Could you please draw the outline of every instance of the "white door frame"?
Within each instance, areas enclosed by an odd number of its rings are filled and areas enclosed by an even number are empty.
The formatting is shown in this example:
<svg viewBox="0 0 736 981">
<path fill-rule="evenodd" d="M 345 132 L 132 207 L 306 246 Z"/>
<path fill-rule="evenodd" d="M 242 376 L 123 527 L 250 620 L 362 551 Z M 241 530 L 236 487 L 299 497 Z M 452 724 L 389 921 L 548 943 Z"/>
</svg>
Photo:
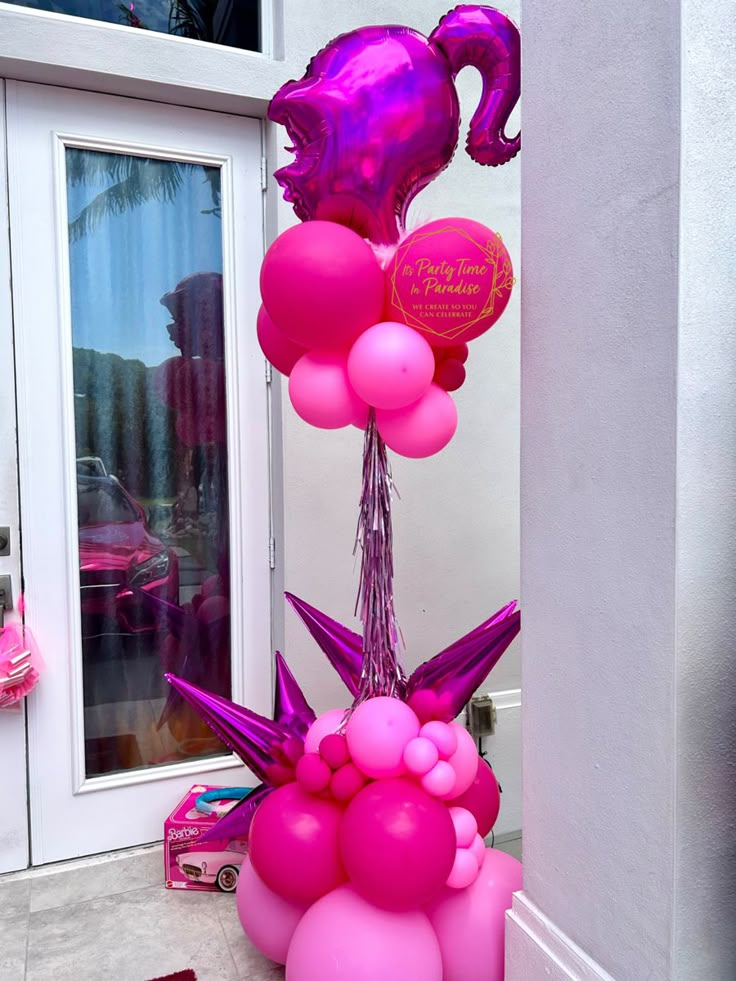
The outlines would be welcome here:
<svg viewBox="0 0 736 981">
<path fill-rule="evenodd" d="M 233 698 L 267 714 L 271 706 L 268 435 L 265 372 L 252 325 L 258 309 L 258 271 L 262 254 L 261 145 L 259 121 L 25 83 L 7 82 L 10 217 L 17 363 L 20 486 L 24 533 L 23 552 L 28 618 L 49 666 L 29 705 L 28 729 L 32 855 L 34 865 L 160 838 L 162 819 L 192 782 L 239 783 L 249 779 L 232 755 L 206 764 L 201 760 L 85 780 L 79 614 L 74 461 L 74 429 L 64 149 L 69 144 L 222 166 L 223 259 L 226 342 L 232 591 Z M 42 479 L 41 467 L 48 467 L 48 481 Z M 144 793 L 147 807 L 138 806 Z"/>
</svg>

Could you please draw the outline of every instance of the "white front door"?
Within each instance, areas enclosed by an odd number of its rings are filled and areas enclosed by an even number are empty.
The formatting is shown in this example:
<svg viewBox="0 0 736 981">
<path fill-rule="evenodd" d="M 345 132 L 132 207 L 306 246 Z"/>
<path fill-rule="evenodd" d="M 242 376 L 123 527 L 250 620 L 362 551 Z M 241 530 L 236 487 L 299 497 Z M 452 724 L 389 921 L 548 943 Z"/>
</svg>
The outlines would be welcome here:
<svg viewBox="0 0 736 981">
<path fill-rule="evenodd" d="M 32 863 L 38 864 L 159 839 L 167 814 L 191 783 L 241 784 L 253 781 L 183 702 L 173 699 L 162 675 L 170 670 L 267 714 L 271 705 L 270 641 L 268 427 L 263 359 L 254 336 L 262 246 L 261 127 L 256 120 L 31 84 L 7 82 L 8 177 L 13 285 L 21 516 L 26 615 L 48 667 L 27 705 Z"/>
</svg>

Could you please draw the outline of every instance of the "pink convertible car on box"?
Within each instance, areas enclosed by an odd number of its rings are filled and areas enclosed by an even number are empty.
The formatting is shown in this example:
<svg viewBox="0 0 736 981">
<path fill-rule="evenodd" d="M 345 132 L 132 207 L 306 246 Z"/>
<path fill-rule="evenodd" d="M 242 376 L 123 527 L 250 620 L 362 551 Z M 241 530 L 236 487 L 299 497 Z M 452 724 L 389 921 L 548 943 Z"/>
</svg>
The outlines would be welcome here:
<svg viewBox="0 0 736 981">
<path fill-rule="evenodd" d="M 150 532 L 145 511 L 113 475 L 90 474 L 77 473 L 81 605 L 85 634 L 93 633 L 102 624 L 109 625 L 112 620 L 117 630 L 136 632 L 155 628 L 156 624 L 151 613 L 131 587 L 137 587 L 145 592 L 174 604 L 178 604 L 179 582 L 178 560 L 176 554 Z"/>
<path fill-rule="evenodd" d="M 176 863 L 182 873 L 192 882 L 215 885 L 223 892 L 232 892 L 236 889 L 240 867 L 247 851 L 247 842 L 242 839 L 232 839 L 223 849 L 211 850 L 188 850 L 176 857 Z"/>
</svg>

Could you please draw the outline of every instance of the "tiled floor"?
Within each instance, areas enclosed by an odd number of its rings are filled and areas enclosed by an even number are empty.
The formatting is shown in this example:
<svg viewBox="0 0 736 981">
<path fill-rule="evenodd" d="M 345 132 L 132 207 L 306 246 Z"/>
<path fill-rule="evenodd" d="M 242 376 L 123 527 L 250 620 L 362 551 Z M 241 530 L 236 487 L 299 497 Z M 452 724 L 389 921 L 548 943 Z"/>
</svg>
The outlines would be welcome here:
<svg viewBox="0 0 736 981">
<path fill-rule="evenodd" d="M 191 967 L 200 981 L 283 981 L 284 970 L 263 958 L 247 940 L 238 921 L 233 895 L 165 890 L 163 883 L 163 859 L 160 845 L 148 848 L 0 877 L 0 981 L 144 981 Z M 515 839 L 497 845 L 520 859 L 521 840 Z"/>
</svg>

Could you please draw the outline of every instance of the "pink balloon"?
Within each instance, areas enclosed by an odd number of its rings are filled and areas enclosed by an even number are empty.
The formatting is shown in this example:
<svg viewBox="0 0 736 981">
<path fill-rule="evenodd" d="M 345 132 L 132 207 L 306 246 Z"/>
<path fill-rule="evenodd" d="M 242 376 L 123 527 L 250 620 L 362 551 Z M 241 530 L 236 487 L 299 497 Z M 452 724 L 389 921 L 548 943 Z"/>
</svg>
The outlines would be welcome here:
<svg viewBox="0 0 736 981">
<path fill-rule="evenodd" d="M 461 807 L 454 806 L 448 808 L 456 834 L 458 848 L 470 848 L 477 834 L 477 822 L 471 812 L 466 809 Z"/>
<path fill-rule="evenodd" d="M 432 741 L 437 747 L 440 758 L 447 760 L 456 752 L 458 740 L 455 730 L 447 723 L 433 720 L 423 725 L 420 731 L 420 735 Z"/>
<path fill-rule="evenodd" d="M 407 771 L 403 757 L 406 746 L 419 733 L 419 721 L 408 705 L 396 698 L 381 696 L 365 700 L 357 707 L 351 716 L 345 732 L 351 757 L 354 763 L 366 776 L 376 778 L 400 776 Z"/>
<path fill-rule="evenodd" d="M 388 912 L 369 903 L 350 886 L 343 886 L 322 898 L 307 911 L 295 931 L 289 948 L 286 966 L 286 981 L 423 981 L 443 981 L 441 954 L 437 939 L 424 912 Z"/>
<path fill-rule="evenodd" d="M 498 782 L 490 766 L 483 758 L 478 757 L 476 776 L 471 785 L 461 794 L 447 801 L 448 806 L 465 808 L 473 814 L 477 821 L 479 834 L 483 837 L 489 834 L 497 819 L 500 810 L 501 800 Z"/>
<path fill-rule="evenodd" d="M 481 869 L 485 858 L 485 852 L 486 850 L 483 838 L 478 834 L 476 834 L 470 846 L 469 851 L 474 855 L 478 868 Z"/>
<path fill-rule="evenodd" d="M 350 756 L 347 741 L 343 734 L 332 733 L 325 736 L 319 743 L 319 752 L 321 756 L 332 770 L 336 770 L 348 763 L 350 760 Z"/>
<path fill-rule="evenodd" d="M 522 888 L 522 866 L 516 859 L 494 849 L 487 849 L 480 874 L 472 884 L 463 890 L 447 889 L 427 910 L 441 946 L 443 963 L 443 981 L 504 981 L 504 951 L 505 913 L 511 906 L 513 893 Z"/>
<path fill-rule="evenodd" d="M 268 118 L 286 126 L 296 159 L 274 175 L 300 219 L 324 218 L 348 225 L 376 243 L 397 242 L 411 199 L 448 165 L 458 141 L 459 106 L 453 80 L 464 65 L 474 65 L 483 78 L 482 99 L 471 120 L 467 149 L 473 159 L 488 166 L 507 162 L 520 148 L 520 136 L 508 140 L 503 129 L 518 98 L 520 87 L 520 39 L 517 27 L 502 12 L 483 6 L 461 5 L 444 16 L 429 38 L 414 30 L 399 25 L 365 27 L 339 36 L 312 58 L 303 78 L 283 84 L 269 106 Z"/>
<path fill-rule="evenodd" d="M 308 905 L 287 900 L 268 888 L 255 871 L 247 855 L 241 865 L 236 893 L 237 911 L 243 929 L 251 941 L 263 955 L 280 964 L 285 964 L 290 943 L 294 932 Z"/>
<path fill-rule="evenodd" d="M 477 774 L 479 756 L 475 742 L 469 732 L 459 724 L 454 722 L 450 724 L 456 733 L 458 742 L 457 749 L 448 761 L 455 772 L 456 779 L 451 796 L 456 797 L 465 792 L 473 783 Z"/>
<path fill-rule="evenodd" d="M 435 765 L 439 758 L 437 747 L 431 740 L 424 738 L 421 735 L 408 743 L 404 752 L 404 763 L 411 774 L 422 776 L 429 772 Z"/>
<path fill-rule="evenodd" d="M 305 791 L 311 794 L 318 794 L 328 788 L 332 775 L 330 768 L 320 755 L 315 753 L 306 753 L 298 761 L 296 767 L 296 779 Z"/>
<path fill-rule="evenodd" d="M 433 382 L 423 397 L 409 406 L 395 410 L 376 409 L 376 419 L 380 433 L 388 446 L 401 455 L 411 458 L 421 458 L 430 456 L 440 451 L 452 438 L 457 427 L 457 409 L 451 396 Z"/>
<path fill-rule="evenodd" d="M 263 305 L 259 309 L 257 320 L 257 335 L 260 346 L 267 360 L 281 373 L 288 376 L 296 363 L 306 352 L 306 348 L 297 344 L 273 322 Z"/>
<path fill-rule="evenodd" d="M 310 902 L 325 894 L 345 881 L 346 877 L 339 853 L 338 836 L 343 813 L 336 803 L 307 794 L 296 782 L 278 788 L 261 802 L 254 816 L 250 832 L 250 856 L 255 870 L 268 887 L 285 898 L 299 902 Z"/>
<path fill-rule="evenodd" d="M 485 226 L 471 219 L 451 217 L 433 221 L 414 230 L 399 245 L 387 271 L 387 315 L 418 330 L 436 347 L 457 345 L 480 336 L 496 322 L 507 306 L 514 283 L 513 269 L 509 254 L 499 235 Z"/>
<path fill-rule="evenodd" d="M 312 351 L 304 355 L 293 367 L 289 381 L 289 395 L 294 409 L 303 420 L 318 428 L 331 429 L 341 428 L 351 424 L 361 411 L 363 404 L 350 385 L 344 355 L 325 351 Z"/>
<path fill-rule="evenodd" d="M 452 889 L 464 889 L 477 879 L 479 872 L 479 866 L 474 856 L 469 849 L 459 848 L 456 853 L 454 864 L 447 881 L 447 886 Z"/>
<path fill-rule="evenodd" d="M 421 784 L 424 790 L 432 796 L 440 798 L 446 798 L 452 794 L 456 781 L 455 772 L 449 762 L 440 760 L 429 772 L 422 777 Z"/>
<path fill-rule="evenodd" d="M 277 238 L 266 253 L 260 275 L 261 294 L 268 314 L 283 332 L 295 343 L 306 348 L 347 349 L 361 332 L 380 320 L 383 305 L 384 275 L 370 246 L 353 231 L 330 221 L 310 221 L 288 229 Z"/>
<path fill-rule="evenodd" d="M 431 900 L 445 884 L 455 859 L 456 843 L 454 828 L 448 811 L 444 804 L 428 795 L 412 781 L 403 779 L 388 779 L 369 783 L 351 802 L 346 809 L 340 831 L 340 845 L 342 858 L 350 879 L 355 888 L 371 902 L 386 909 L 401 910 L 416 908 Z"/>
<path fill-rule="evenodd" d="M 397 409 L 415 402 L 428 390 L 436 367 L 431 347 L 416 331 L 402 323 L 382 322 L 368 328 L 354 343 L 348 357 L 348 373 L 351 384 L 358 395 L 369 405 L 386 409 Z"/>
<path fill-rule="evenodd" d="M 329 710 L 318 717 L 311 725 L 305 737 L 304 746 L 305 752 L 312 753 L 319 752 L 322 740 L 327 736 L 335 733 L 340 727 L 345 717 L 347 709 L 338 708 Z"/>
<path fill-rule="evenodd" d="M 348 763 L 336 770 L 331 779 L 330 791 L 334 799 L 342 803 L 349 801 L 358 794 L 365 784 L 366 779 L 359 769 L 352 763 Z"/>
<path fill-rule="evenodd" d="M 447 359 L 442 362 L 436 367 L 433 378 L 433 381 L 446 391 L 449 392 L 458 390 L 466 380 L 466 370 L 463 364 L 459 360 L 451 359 Z"/>
</svg>

